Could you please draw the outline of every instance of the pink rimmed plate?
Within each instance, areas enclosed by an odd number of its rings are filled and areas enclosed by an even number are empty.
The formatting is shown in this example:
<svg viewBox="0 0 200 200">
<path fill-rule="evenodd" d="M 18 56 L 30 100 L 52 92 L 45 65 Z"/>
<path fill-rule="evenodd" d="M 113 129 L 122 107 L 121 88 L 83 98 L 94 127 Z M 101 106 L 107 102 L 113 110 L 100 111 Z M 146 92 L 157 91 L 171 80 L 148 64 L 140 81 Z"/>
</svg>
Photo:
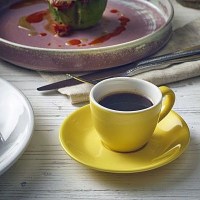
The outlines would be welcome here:
<svg viewBox="0 0 200 200">
<path fill-rule="evenodd" d="M 0 58 L 22 67 L 35 70 L 46 71 L 72 72 L 85 71 L 92 71 L 114 67 L 132 62 L 143 58 L 156 52 L 166 44 L 170 38 L 172 30 L 173 7 L 169 1 L 149 0 L 125 0 L 121 1 L 113 0 L 109 0 L 102 19 L 97 25 L 89 29 L 80 31 L 75 31 L 70 35 L 66 37 L 58 37 L 49 30 L 49 21 L 48 17 L 41 16 L 42 20 L 31 21 L 27 24 L 27 17 L 36 17 L 47 12 L 48 6 L 45 0 L 30 0 L 24 1 L 10 0 L 0 2 L 0 24 L 1 28 L 0 37 Z"/>
</svg>

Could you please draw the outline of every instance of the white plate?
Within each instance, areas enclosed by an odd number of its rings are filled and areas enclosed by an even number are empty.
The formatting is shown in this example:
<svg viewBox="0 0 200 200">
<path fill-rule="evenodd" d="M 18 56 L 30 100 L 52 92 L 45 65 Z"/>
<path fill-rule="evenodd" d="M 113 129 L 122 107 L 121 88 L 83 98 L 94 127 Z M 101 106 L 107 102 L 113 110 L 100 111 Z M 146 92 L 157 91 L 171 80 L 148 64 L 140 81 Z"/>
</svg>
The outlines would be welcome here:
<svg viewBox="0 0 200 200">
<path fill-rule="evenodd" d="M 25 96 L 15 87 L 0 77 L 0 175 L 6 171 L 22 154 L 27 146 L 31 138 L 33 132 L 34 124 L 34 117 L 32 108 L 29 102 Z"/>
</svg>

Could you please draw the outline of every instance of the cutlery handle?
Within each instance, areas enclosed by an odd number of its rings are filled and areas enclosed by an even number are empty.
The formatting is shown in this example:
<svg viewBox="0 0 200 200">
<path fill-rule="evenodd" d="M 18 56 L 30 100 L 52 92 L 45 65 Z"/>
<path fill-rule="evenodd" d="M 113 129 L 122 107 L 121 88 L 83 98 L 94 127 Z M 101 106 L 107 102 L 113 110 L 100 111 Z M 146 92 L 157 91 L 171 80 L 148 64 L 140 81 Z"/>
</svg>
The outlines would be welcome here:
<svg viewBox="0 0 200 200">
<path fill-rule="evenodd" d="M 131 76 L 136 75 L 140 73 L 146 72 L 150 70 L 157 70 L 164 69 L 172 65 L 177 64 L 178 64 L 191 61 L 195 61 L 200 59 L 200 53 L 199 55 L 195 55 L 184 57 L 176 58 L 178 59 L 167 60 L 156 63 L 153 62 L 149 64 L 147 61 L 147 63 L 142 65 L 138 65 L 134 67 L 133 68 L 126 71 L 123 75 L 124 76 Z"/>
<path fill-rule="evenodd" d="M 163 55 L 147 59 L 143 60 L 139 62 L 138 62 L 137 66 L 145 65 L 147 64 L 151 64 L 163 62 L 170 60 L 178 59 L 180 58 L 187 57 L 195 55 L 200 54 L 200 49 L 196 50 L 184 51 L 180 51 L 176 52 Z"/>
<path fill-rule="evenodd" d="M 168 62 L 172 62 L 172 64 L 176 64 L 182 62 L 191 61 L 196 56 L 200 55 L 200 45 L 198 45 L 186 49 L 180 50 L 175 52 L 162 55 L 145 59 L 137 62 L 133 62 L 125 65 L 114 68 L 93 72 L 85 75 L 79 76 L 78 75 L 79 79 L 83 79 L 87 80 L 86 82 L 97 80 L 101 80 L 115 76 L 130 76 L 137 71 L 137 73 L 143 72 L 144 70 L 147 71 L 152 68 L 157 66 L 158 69 L 161 69 L 162 65 L 160 65 Z"/>
<path fill-rule="evenodd" d="M 198 55 L 190 56 L 171 60 L 166 60 L 162 62 L 158 63 L 154 63 L 150 64 L 149 63 L 142 65 L 135 66 L 135 67 L 123 73 L 115 74 L 110 75 L 102 78 L 90 79 L 90 80 L 86 77 L 85 79 L 84 75 L 82 76 L 77 77 L 75 76 L 71 77 L 73 78 L 80 81 L 81 82 L 95 84 L 107 78 L 109 78 L 119 76 L 125 76 L 129 77 L 132 76 L 149 71 L 150 70 L 157 70 L 164 69 L 170 66 L 175 64 L 179 64 L 185 62 L 193 61 L 198 60 L 200 59 L 200 54 Z"/>
</svg>

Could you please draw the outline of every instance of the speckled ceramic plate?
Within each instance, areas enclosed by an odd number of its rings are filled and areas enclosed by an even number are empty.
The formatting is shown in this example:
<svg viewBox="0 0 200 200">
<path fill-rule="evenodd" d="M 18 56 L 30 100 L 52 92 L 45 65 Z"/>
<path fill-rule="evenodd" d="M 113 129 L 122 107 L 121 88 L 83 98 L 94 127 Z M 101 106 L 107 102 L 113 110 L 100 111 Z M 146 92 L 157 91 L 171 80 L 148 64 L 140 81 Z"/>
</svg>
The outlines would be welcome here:
<svg viewBox="0 0 200 200">
<path fill-rule="evenodd" d="M 173 8 L 171 4 L 168 0 L 121 0 L 109 0 L 101 21 L 95 26 L 86 30 L 75 31 L 70 35 L 66 37 L 58 37 L 50 31 L 50 20 L 48 10 L 48 6 L 45 0 L 8 0 L 0 2 L 0 58 L 6 60 L 19 66 L 35 70 L 48 71 L 73 72 L 82 71 L 90 71 L 114 67 L 132 62 L 154 53 L 164 46 L 168 41 L 171 35 L 172 29 L 171 23 L 173 16 Z"/>
<path fill-rule="evenodd" d="M 76 111 L 64 120 L 60 129 L 60 142 L 67 154 L 77 161 L 91 168 L 96 170 L 114 173 L 133 173 L 147 171 L 163 166 L 171 162 L 180 156 L 184 152 L 190 141 L 190 135 L 188 127 L 184 120 L 176 113 L 172 111 L 159 123 L 150 141 L 142 149 L 135 152 L 125 153 L 121 153 L 110 150 L 103 145 L 93 125 L 89 106 L 88 105 Z"/>
<path fill-rule="evenodd" d="M 33 132 L 34 124 L 34 116 L 32 108 L 30 103 L 26 97 L 15 87 L 3 79 L 0 78 L 0 175 L 6 171 L 10 167 L 11 167 L 13 163 L 17 161 L 24 151 L 29 143 Z"/>
</svg>

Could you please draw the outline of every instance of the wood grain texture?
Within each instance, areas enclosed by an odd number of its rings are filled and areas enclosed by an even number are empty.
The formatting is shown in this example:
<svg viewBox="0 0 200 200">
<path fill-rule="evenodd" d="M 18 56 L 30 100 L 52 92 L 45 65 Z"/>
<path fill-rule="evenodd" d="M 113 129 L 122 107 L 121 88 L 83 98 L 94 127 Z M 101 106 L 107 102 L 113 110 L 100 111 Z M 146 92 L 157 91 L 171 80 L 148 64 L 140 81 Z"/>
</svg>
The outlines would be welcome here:
<svg viewBox="0 0 200 200">
<path fill-rule="evenodd" d="M 32 140 L 24 153 L 16 163 L 6 172 L 0 178 L 0 200 L 13 200 L 23 199 L 30 200 L 37 199 L 48 200 L 52 199 L 57 200 L 72 199 L 95 200 L 114 200 L 118 199 L 127 200 L 170 200 L 178 200 L 187 199 L 198 200 L 200 197 L 200 101 L 200 77 L 195 78 L 167 85 L 173 89 L 176 95 L 176 102 L 173 109 L 182 116 L 188 124 L 191 134 L 191 141 L 187 150 L 178 159 L 167 165 L 158 169 L 142 173 L 130 174 L 115 174 L 100 172 L 90 169 L 78 163 L 65 154 L 59 143 L 58 134 L 60 125 L 64 118 L 82 105 L 72 106 L 65 95 L 63 96 L 56 92 L 42 93 L 38 92 L 36 88 L 47 83 L 35 72 L 20 68 L 0 60 L 0 76 L 19 88 L 27 96 L 33 107 L 35 118 L 35 129 Z M 181 19 L 177 17 L 182 15 L 180 12 L 174 20 L 178 23 Z M 190 8 L 185 15 L 194 12 Z M 180 10 L 181 6 L 172 1 Z"/>
</svg>

